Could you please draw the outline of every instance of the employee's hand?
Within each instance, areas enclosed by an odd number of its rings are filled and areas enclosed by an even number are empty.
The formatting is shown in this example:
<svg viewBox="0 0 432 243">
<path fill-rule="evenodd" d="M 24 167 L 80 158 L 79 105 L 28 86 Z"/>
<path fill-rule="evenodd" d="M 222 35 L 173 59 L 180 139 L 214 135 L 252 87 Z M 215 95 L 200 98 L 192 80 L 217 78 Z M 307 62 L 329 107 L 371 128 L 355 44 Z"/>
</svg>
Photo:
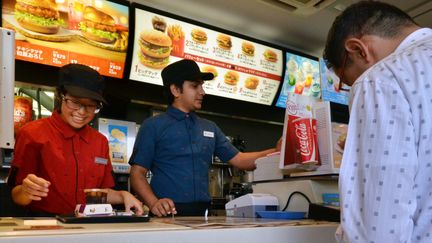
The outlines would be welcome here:
<svg viewBox="0 0 432 243">
<path fill-rule="evenodd" d="M 161 198 L 163 199 L 159 199 L 154 203 L 152 204 L 150 209 L 153 214 L 159 217 L 166 216 L 172 213 L 173 214 L 177 214 L 177 211 L 176 211 L 174 202 L 171 199 L 167 198 Z"/>
<path fill-rule="evenodd" d="M 22 192 L 31 200 L 40 201 L 43 197 L 47 197 L 49 190 L 50 182 L 44 179 L 33 174 L 28 174 L 24 180 L 23 181 L 21 187 Z"/>
<path fill-rule="evenodd" d="M 142 203 L 130 193 L 126 191 L 122 191 L 123 200 L 126 212 L 131 212 L 129 211 L 134 210 L 134 213 L 137 215 L 141 215 L 143 214 L 143 210 Z"/>
</svg>

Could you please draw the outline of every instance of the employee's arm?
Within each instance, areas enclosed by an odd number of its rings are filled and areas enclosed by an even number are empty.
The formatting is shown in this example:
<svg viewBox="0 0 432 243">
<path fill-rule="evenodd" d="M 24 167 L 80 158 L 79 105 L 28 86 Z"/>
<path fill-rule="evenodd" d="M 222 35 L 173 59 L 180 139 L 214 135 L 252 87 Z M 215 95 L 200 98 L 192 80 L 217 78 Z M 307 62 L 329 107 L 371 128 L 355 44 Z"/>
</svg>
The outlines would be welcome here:
<svg viewBox="0 0 432 243">
<path fill-rule="evenodd" d="M 148 170 L 142 166 L 136 165 L 132 165 L 130 173 L 131 183 L 132 187 L 134 190 L 148 207 L 153 214 L 159 217 L 168 215 L 172 213 L 176 214 L 174 202 L 168 198 L 162 198 L 160 199 L 156 197 L 149 184 L 146 177 Z"/>
<path fill-rule="evenodd" d="M 30 204 L 33 200 L 40 201 L 44 197 L 48 196 L 50 182 L 33 174 L 28 174 L 21 184 L 22 185 L 18 185 L 13 188 L 11 193 L 12 199 L 16 204 L 23 206 Z"/>
<path fill-rule="evenodd" d="M 230 164 L 237 168 L 244 170 L 252 170 L 256 169 L 255 160 L 261 157 L 263 157 L 271 153 L 278 152 L 279 150 L 280 152 L 282 139 L 279 139 L 275 147 L 270 149 L 265 150 L 256 152 L 240 152 L 236 155 L 230 160 L 229 161 Z"/>
<path fill-rule="evenodd" d="M 135 214 L 140 215 L 144 214 L 143 213 L 142 203 L 131 194 L 129 192 L 125 191 L 118 191 L 110 189 L 108 189 L 107 202 L 111 204 L 124 204 L 125 208 L 126 213 L 127 212 L 131 211 L 131 209 L 135 209 Z"/>
</svg>

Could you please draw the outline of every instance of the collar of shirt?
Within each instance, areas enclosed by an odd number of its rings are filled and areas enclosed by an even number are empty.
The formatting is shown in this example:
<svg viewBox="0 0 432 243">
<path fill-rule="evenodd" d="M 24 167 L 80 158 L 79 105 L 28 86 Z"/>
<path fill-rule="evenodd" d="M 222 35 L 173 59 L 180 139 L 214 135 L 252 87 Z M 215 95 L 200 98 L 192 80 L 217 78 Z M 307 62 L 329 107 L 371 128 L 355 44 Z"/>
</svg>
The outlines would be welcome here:
<svg viewBox="0 0 432 243">
<path fill-rule="evenodd" d="M 430 37 L 432 34 L 432 29 L 428 28 L 421 28 L 413 32 L 404 39 L 400 44 L 395 51 L 396 52 L 402 50 L 403 50 L 408 47 L 413 43 L 417 43 L 421 41 L 422 41 L 422 39 Z"/>
<path fill-rule="evenodd" d="M 172 106 L 169 106 L 166 113 L 177 120 L 183 120 L 189 117 L 190 117 L 193 122 L 195 122 L 197 118 L 197 116 L 195 112 L 186 113 Z"/>
<path fill-rule="evenodd" d="M 82 128 L 78 130 L 75 129 L 70 126 L 62 119 L 60 114 L 56 111 L 54 111 L 51 116 L 50 120 L 54 127 L 56 127 L 63 136 L 65 138 L 70 138 L 77 135 L 80 136 L 87 144 L 89 141 L 89 133 L 88 129 L 90 129 L 91 128 L 87 125 L 86 125 Z"/>
</svg>

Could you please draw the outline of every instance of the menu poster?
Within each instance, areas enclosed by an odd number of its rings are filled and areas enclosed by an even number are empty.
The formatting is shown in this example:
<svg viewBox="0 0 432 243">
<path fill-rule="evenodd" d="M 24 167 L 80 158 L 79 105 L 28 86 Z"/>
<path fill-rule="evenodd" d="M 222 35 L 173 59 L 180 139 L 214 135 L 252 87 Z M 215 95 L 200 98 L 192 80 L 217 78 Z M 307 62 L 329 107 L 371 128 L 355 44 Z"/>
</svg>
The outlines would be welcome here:
<svg viewBox="0 0 432 243">
<path fill-rule="evenodd" d="M 2 0 L 2 21 L 3 27 L 14 29 L 16 33 L 16 59 L 54 66 L 62 66 L 69 63 L 81 63 L 92 67 L 103 75 L 118 78 L 123 77 L 128 41 L 129 27 L 129 7 L 127 2 L 99 0 L 73 0 L 51 1 L 26 1 Z"/>
<path fill-rule="evenodd" d="M 127 163 L 127 146 L 128 128 L 127 126 L 119 125 L 108 124 L 109 142 L 109 146 L 111 161 L 114 162 L 123 163 Z"/>
<path fill-rule="evenodd" d="M 343 86 L 344 90 L 339 90 L 339 79 L 334 72 L 328 70 L 323 59 L 320 59 L 320 73 L 322 85 L 322 99 L 328 101 L 345 105 L 348 105 L 349 99 L 349 91 L 345 91 L 345 90 L 349 90 L 350 87 L 343 84 Z"/>
<path fill-rule="evenodd" d="M 214 79 L 204 83 L 203 87 L 207 94 L 267 105 L 271 105 L 279 86 L 283 70 L 283 55 L 282 50 L 202 27 L 159 14 L 141 9 L 135 8 L 135 31 L 134 44 L 131 65 L 130 79 L 153 84 L 162 85 L 161 70 L 169 64 L 182 59 L 191 59 L 197 62 L 203 72 L 211 72 L 215 75 Z"/>
<path fill-rule="evenodd" d="M 284 108 L 286 107 L 287 96 L 289 92 L 303 95 L 316 97 L 319 98 L 321 94 L 321 88 L 319 72 L 319 62 L 310 58 L 305 57 L 286 52 L 286 66 L 284 79 L 281 91 L 277 100 L 276 106 Z"/>
</svg>

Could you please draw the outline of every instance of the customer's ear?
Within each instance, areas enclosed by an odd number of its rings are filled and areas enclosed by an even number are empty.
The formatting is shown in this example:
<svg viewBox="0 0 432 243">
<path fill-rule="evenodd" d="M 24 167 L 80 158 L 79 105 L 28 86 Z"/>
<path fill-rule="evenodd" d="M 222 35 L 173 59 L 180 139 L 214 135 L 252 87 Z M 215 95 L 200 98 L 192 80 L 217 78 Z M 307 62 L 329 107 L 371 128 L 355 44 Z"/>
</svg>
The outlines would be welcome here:
<svg viewBox="0 0 432 243">
<path fill-rule="evenodd" d="M 366 64 L 374 62 L 373 61 L 373 57 L 371 51 L 368 47 L 368 46 L 362 39 L 356 38 L 349 38 L 345 43 L 345 49 L 346 51 L 349 55 L 351 60 L 355 61 L 353 62 L 359 61 Z"/>
</svg>

